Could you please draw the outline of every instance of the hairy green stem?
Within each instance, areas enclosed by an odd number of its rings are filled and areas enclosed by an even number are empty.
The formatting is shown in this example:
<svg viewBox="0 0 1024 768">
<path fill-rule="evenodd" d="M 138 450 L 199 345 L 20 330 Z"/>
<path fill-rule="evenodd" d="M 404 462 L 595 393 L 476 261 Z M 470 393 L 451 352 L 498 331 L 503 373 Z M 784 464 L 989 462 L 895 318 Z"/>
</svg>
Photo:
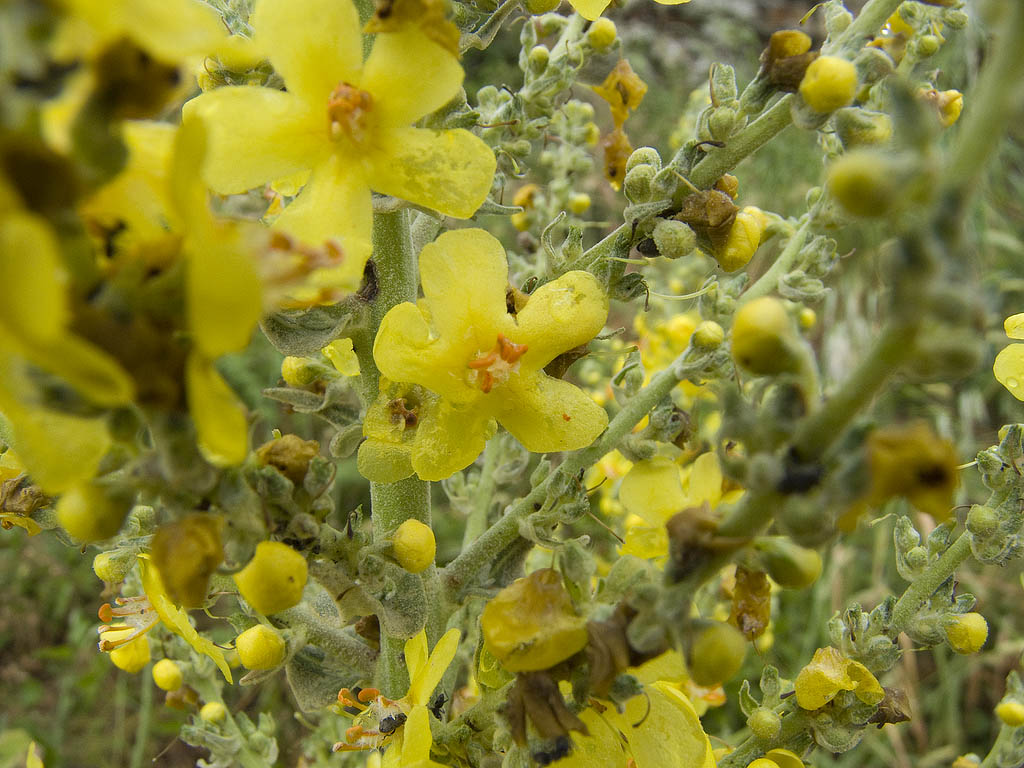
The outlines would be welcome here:
<svg viewBox="0 0 1024 768">
<path fill-rule="evenodd" d="M 372 673 L 377 657 L 377 652 L 353 635 L 331 624 L 324 622 L 322 618 L 302 605 L 277 613 L 275 618 L 290 626 L 304 632 L 307 640 L 344 665 L 365 675 Z"/>
<path fill-rule="evenodd" d="M 154 685 L 151 676 L 151 666 L 147 664 L 146 668 L 139 677 L 141 682 L 140 703 L 138 719 L 130 761 L 130 768 L 142 768 L 148 743 L 153 706 L 153 689 Z"/>
<path fill-rule="evenodd" d="M 894 635 L 905 630 L 920 608 L 972 553 L 971 546 L 971 536 L 964 533 L 936 560 L 930 564 L 920 576 L 916 577 L 897 602 L 894 608 L 891 625 Z"/>
<path fill-rule="evenodd" d="M 691 353 L 687 351 L 666 369 L 655 375 L 649 384 L 627 403 L 611 421 L 605 431 L 591 446 L 571 453 L 561 465 L 553 471 L 526 496 L 513 503 L 504 514 L 443 570 L 442 579 L 450 599 L 454 601 L 458 594 L 480 571 L 486 564 L 515 541 L 519 534 L 519 523 L 531 513 L 540 509 L 546 500 L 548 491 L 556 479 L 570 478 L 582 469 L 590 466 L 616 447 L 621 439 L 631 432 L 635 425 L 681 381 L 697 369 L 690 367 L 687 359 Z"/>
<path fill-rule="evenodd" d="M 463 539 L 463 550 L 467 547 L 485 531 L 496 485 L 494 475 L 503 446 L 500 435 L 489 440 L 485 449 L 483 466 L 474 492 L 473 505 L 466 522 Z"/>
</svg>

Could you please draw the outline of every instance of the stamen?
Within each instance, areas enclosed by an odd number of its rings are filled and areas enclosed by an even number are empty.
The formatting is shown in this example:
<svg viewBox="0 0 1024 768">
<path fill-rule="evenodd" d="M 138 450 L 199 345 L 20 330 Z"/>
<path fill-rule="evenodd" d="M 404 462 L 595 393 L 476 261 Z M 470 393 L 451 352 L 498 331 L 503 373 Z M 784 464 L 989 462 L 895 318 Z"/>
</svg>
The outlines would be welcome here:
<svg viewBox="0 0 1024 768">
<path fill-rule="evenodd" d="M 380 692 L 377 688 L 364 688 L 358 692 L 358 699 L 360 702 L 367 703 L 381 695 Z"/>
<path fill-rule="evenodd" d="M 498 334 L 495 346 L 485 353 L 480 353 L 466 365 L 475 372 L 475 383 L 482 392 L 489 393 L 496 383 L 503 383 L 518 367 L 519 360 L 528 350 L 528 346 L 524 344 L 516 344 L 502 334 Z"/>
</svg>

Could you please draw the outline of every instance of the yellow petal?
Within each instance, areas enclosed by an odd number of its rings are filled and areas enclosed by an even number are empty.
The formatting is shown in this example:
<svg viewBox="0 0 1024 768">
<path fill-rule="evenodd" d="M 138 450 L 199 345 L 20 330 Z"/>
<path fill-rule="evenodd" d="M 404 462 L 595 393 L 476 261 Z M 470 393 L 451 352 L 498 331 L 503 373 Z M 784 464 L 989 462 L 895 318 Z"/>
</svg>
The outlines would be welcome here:
<svg viewBox="0 0 1024 768">
<path fill-rule="evenodd" d="M 328 284 L 347 290 L 355 290 L 358 286 L 371 251 L 372 213 L 371 193 L 364 176 L 358 166 L 346 163 L 344 157 L 333 154 L 315 167 L 310 180 L 299 195 L 274 222 L 274 228 L 283 231 L 316 248 L 322 247 L 329 240 L 339 243 L 345 257 L 340 267 L 320 271 L 320 284 Z"/>
<path fill-rule="evenodd" d="M 540 370 L 558 355 L 588 342 L 598 334 L 604 325 L 609 311 L 608 299 L 596 278 L 584 271 L 572 271 L 537 289 L 516 316 L 516 323 L 519 330 L 515 340 L 528 345 L 528 350 L 522 360 L 523 367 L 533 370 Z"/>
<path fill-rule="evenodd" d="M 642 683 L 652 683 L 657 681 L 674 682 L 683 681 L 688 677 L 684 660 L 680 652 L 674 649 L 665 652 L 660 655 L 633 668 L 629 671 Z"/>
<path fill-rule="evenodd" d="M 502 323 L 508 321 L 505 296 L 508 277 L 508 267 L 504 249 L 497 239 L 482 229 L 449 230 L 422 249 L 419 260 L 421 281 L 434 325 L 444 340 L 453 342 L 471 336 L 470 345 L 476 349 L 490 349 L 496 342 L 496 334 L 506 330 Z"/>
<path fill-rule="evenodd" d="M 411 459 L 412 449 L 410 445 L 396 444 L 373 438 L 369 438 L 359 445 L 357 457 L 357 469 L 362 476 L 371 481 L 381 483 L 393 483 L 408 477 L 414 473 Z"/>
<path fill-rule="evenodd" d="M 382 123 L 388 126 L 405 126 L 438 109 L 459 94 L 464 75 L 463 70 L 455 56 L 427 37 L 421 29 L 413 25 L 408 25 L 400 31 L 378 34 L 363 71 L 360 87 L 370 93 L 374 100 L 374 111 L 379 110 Z"/>
<path fill-rule="evenodd" d="M 994 377 L 1019 400 L 1024 400 L 1024 344 L 1010 344 L 998 353 L 993 366 Z"/>
<path fill-rule="evenodd" d="M 620 715 L 611 708 L 606 714 L 625 736 L 637 768 L 659 768 L 665 765 L 692 766 L 696 768 L 714 768 L 715 763 L 710 742 L 689 699 L 675 687 L 665 682 L 657 682 L 645 688 L 646 696 L 635 696 L 626 703 L 625 712 Z"/>
<path fill-rule="evenodd" d="M 228 35 L 218 13 L 207 4 L 193 0 L 93 0 L 89 4 L 102 9 L 118 27 L 133 38 L 145 49 L 163 61 L 174 62 L 186 55 L 202 55 Z"/>
<path fill-rule="evenodd" d="M 70 312 L 65 294 L 66 279 L 56 238 L 44 220 L 31 214 L 18 212 L 4 217 L 0 222 L 0 321 L 20 338 L 26 341 L 54 340 L 61 334 L 69 319 Z"/>
<path fill-rule="evenodd" d="M 625 509 L 631 513 L 639 516 L 652 525 L 662 527 L 672 515 L 681 511 L 686 505 L 686 498 L 683 492 L 678 465 L 665 457 L 656 457 L 649 460 L 637 462 L 623 479 L 619 491 L 619 499 Z"/>
<path fill-rule="evenodd" d="M 462 408 L 441 399 L 437 406 L 426 409 L 422 412 L 412 450 L 412 465 L 420 479 L 431 481 L 442 480 L 471 464 L 482 452 L 487 440 L 495 433 L 496 425 L 485 409 L 473 404 Z"/>
<path fill-rule="evenodd" d="M 1019 313 L 1006 318 L 1004 322 L 1004 328 L 1007 335 L 1013 339 L 1024 339 L 1024 313 Z"/>
<path fill-rule="evenodd" d="M 262 314 L 261 282 L 256 267 L 248 253 L 243 250 L 240 239 L 232 236 L 225 222 L 217 231 L 211 231 L 212 239 L 188 243 L 188 256 L 186 278 L 189 324 L 193 339 L 200 353 L 210 359 L 245 348 Z"/>
<path fill-rule="evenodd" d="M 401 758 L 403 766 L 413 766 L 417 763 L 429 760 L 430 749 L 432 742 L 429 720 L 429 714 L 425 705 L 413 707 L 407 718 L 403 731 L 403 739 L 401 747 Z"/>
<path fill-rule="evenodd" d="M 329 359 L 337 371 L 348 377 L 359 375 L 360 371 L 359 361 L 354 349 L 352 338 L 343 338 L 332 342 L 320 351 Z"/>
<path fill-rule="evenodd" d="M 110 654 L 111 661 L 119 668 L 132 674 L 138 673 L 150 662 L 150 646 L 147 634 L 141 634 L 129 642 L 112 650 Z M 101 637 L 105 640 L 114 641 L 121 639 L 123 633 L 129 633 L 135 630 L 117 630 L 104 632 Z"/>
<path fill-rule="evenodd" d="M 462 633 L 456 627 L 447 631 L 436 644 L 425 664 L 414 673 L 410 663 L 409 670 L 411 681 L 407 697 L 413 704 L 425 706 L 434 690 L 440 682 L 445 672 L 455 656 Z"/>
<path fill-rule="evenodd" d="M 149 560 L 148 556 L 139 556 L 138 561 L 143 589 L 153 608 L 162 622 L 169 630 L 183 638 L 194 650 L 212 659 L 229 684 L 233 683 L 231 672 L 223 652 L 213 642 L 199 634 L 190 622 L 187 613 L 173 603 L 167 595 L 155 565 Z"/>
<path fill-rule="evenodd" d="M 578 714 L 588 730 L 589 736 L 576 732 L 571 732 L 570 737 L 574 746 L 569 756 L 555 763 L 559 768 L 624 768 L 627 759 L 623 750 L 622 741 L 618 734 L 608 722 L 591 708 L 587 708 Z"/>
<path fill-rule="evenodd" d="M 771 761 L 779 768 L 804 768 L 803 762 L 797 754 L 789 750 L 779 748 L 770 750 L 765 754 L 765 758 Z"/>
<path fill-rule="evenodd" d="M 229 466 L 241 464 L 245 459 L 248 452 L 248 429 L 244 408 L 210 361 L 193 352 L 188 359 L 186 367 L 186 387 L 190 411 L 196 427 L 199 450 L 209 462 L 217 466 Z"/>
<path fill-rule="evenodd" d="M 212 189 L 221 194 L 240 193 L 315 166 L 324 158 L 329 150 L 326 115 L 313 115 L 296 94 L 255 86 L 228 86 L 205 93 L 186 103 L 183 109 L 184 120 L 196 115 L 207 125 L 207 154 L 204 161 L 203 178 Z"/>
<path fill-rule="evenodd" d="M 113 407 L 126 404 L 133 400 L 135 388 L 134 383 L 115 358 L 90 342 L 70 334 L 49 343 L 23 347 L 24 356 L 34 364 L 49 371 L 65 380 L 82 395 L 98 405 L 106 407 Z"/>
<path fill-rule="evenodd" d="M 572 7 L 582 16 L 590 22 L 598 18 L 609 4 L 610 0 L 569 0 Z"/>
<path fill-rule="evenodd" d="M 386 133 L 368 150 L 367 163 L 368 174 L 375 191 L 394 196 L 457 218 L 470 218 L 485 200 L 492 185 L 496 164 L 494 153 L 480 138 L 464 129 L 453 129 L 441 131 L 408 127 L 396 127 Z"/>
<path fill-rule="evenodd" d="M 426 667 L 429 656 L 425 629 L 421 631 L 406 641 L 404 648 L 404 656 L 408 673 L 410 680 L 414 680 Z"/>
<path fill-rule="evenodd" d="M 28 536 L 34 536 L 42 531 L 42 527 L 30 517 L 11 513 L 0 513 L 0 523 L 10 524 L 4 527 L 17 526 L 23 528 L 27 533 Z"/>
<path fill-rule="evenodd" d="M 684 4 L 690 2 L 690 0 L 654 0 L 658 3 L 664 5 L 675 5 Z"/>
<path fill-rule="evenodd" d="M 848 673 L 849 660 L 832 646 L 816 650 L 810 663 L 799 672 L 794 684 L 797 702 L 800 707 L 807 710 L 818 709 L 835 697 L 840 690 L 853 690 L 857 684 Z"/>
<path fill-rule="evenodd" d="M 362 61 L 361 27 L 356 9 L 350 0 L 259 0 L 252 17 L 255 43 L 267 53 L 276 71 L 283 77 L 288 91 L 296 94 L 312 108 L 322 108 L 325 127 L 327 101 L 335 87 L 341 82 L 357 83 Z"/>
<path fill-rule="evenodd" d="M 205 231 L 212 228 L 212 217 L 208 209 L 207 192 L 200 175 L 207 152 L 207 124 L 193 112 L 185 117 L 174 137 L 169 167 L 169 191 L 177 221 L 177 228 L 185 231 L 201 229 Z"/>
<path fill-rule="evenodd" d="M 567 382 L 541 374 L 513 377 L 504 389 L 508 394 L 506 401 L 501 404 L 506 407 L 495 414 L 496 419 L 530 452 L 541 452 L 575 450 L 587 446 L 606 428 L 608 421 L 607 412 L 579 388 Z"/>
<path fill-rule="evenodd" d="M 721 499 L 722 491 L 722 475 L 716 454 L 711 451 L 698 457 L 694 462 L 690 472 L 687 493 L 687 500 L 690 505 L 696 506 L 708 502 L 712 507 L 716 506 Z"/>
<path fill-rule="evenodd" d="M 653 526 L 643 522 L 641 518 L 632 515 L 627 518 L 624 537 L 625 541 L 619 549 L 621 555 L 630 555 L 646 559 L 653 559 L 665 557 L 668 552 L 668 538 L 667 531 L 664 525 Z"/>
</svg>

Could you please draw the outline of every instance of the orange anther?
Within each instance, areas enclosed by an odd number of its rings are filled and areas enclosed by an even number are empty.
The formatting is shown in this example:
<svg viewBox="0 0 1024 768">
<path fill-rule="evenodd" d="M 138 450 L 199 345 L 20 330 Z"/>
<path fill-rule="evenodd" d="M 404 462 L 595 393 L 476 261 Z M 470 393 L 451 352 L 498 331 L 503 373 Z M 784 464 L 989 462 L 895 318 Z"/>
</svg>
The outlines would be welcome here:
<svg viewBox="0 0 1024 768">
<path fill-rule="evenodd" d="M 366 688 L 359 691 L 358 698 L 360 702 L 367 703 L 381 695 L 380 692 L 377 688 Z"/>
<path fill-rule="evenodd" d="M 571 418 L 568 414 L 564 413 L 562 415 L 563 420 L 567 422 L 571 421 Z"/>
<path fill-rule="evenodd" d="M 346 740 L 351 743 L 359 739 L 363 735 L 364 731 L 363 727 L 360 725 L 353 725 L 345 731 Z"/>
<path fill-rule="evenodd" d="M 470 368 L 478 370 L 485 369 L 497 361 L 498 357 L 498 351 L 492 351 L 486 355 L 471 360 L 468 364 Z"/>
<path fill-rule="evenodd" d="M 500 356 L 509 363 L 514 363 L 520 359 L 528 350 L 528 346 L 524 344 L 516 344 L 507 339 L 504 335 L 498 334 L 497 338 L 500 349 Z"/>
<path fill-rule="evenodd" d="M 101 621 L 105 623 L 110 623 L 113 618 L 113 613 L 112 608 L 109 603 L 105 603 L 98 609 L 98 616 Z"/>
</svg>

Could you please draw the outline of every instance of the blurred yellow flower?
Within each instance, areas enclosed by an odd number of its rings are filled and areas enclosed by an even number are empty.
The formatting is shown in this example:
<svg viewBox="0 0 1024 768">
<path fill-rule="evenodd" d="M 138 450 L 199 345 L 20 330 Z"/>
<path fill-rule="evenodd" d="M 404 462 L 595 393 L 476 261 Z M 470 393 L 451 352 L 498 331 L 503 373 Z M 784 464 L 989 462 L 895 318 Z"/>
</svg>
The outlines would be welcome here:
<svg viewBox="0 0 1024 768">
<path fill-rule="evenodd" d="M 411 123 L 441 107 L 459 93 L 464 74 L 456 57 L 412 23 L 376 36 L 372 51 L 364 64 L 358 14 L 350 0 L 260 0 L 252 17 L 254 39 L 286 82 L 287 91 L 255 86 L 229 86 L 205 93 L 185 104 L 184 115 L 200 115 L 210 126 L 210 152 L 204 167 L 204 179 L 217 193 L 232 194 L 307 172 L 309 181 L 273 225 L 316 247 L 328 241 L 339 244 L 345 256 L 342 265 L 319 277 L 349 290 L 357 287 L 371 249 L 371 189 L 460 218 L 469 218 L 485 199 L 492 183 L 496 162 L 492 151 L 477 137 L 463 129 L 439 131 L 410 127 Z"/>
<path fill-rule="evenodd" d="M 582 16 L 589 21 L 593 21 L 598 19 L 611 2 L 611 0 L 569 0 L 572 7 Z M 688 3 L 691 0 L 655 0 L 662 5 L 676 5 Z"/>
<path fill-rule="evenodd" d="M 1001 350 L 994 361 L 993 370 L 996 379 L 1019 400 L 1024 400 L 1024 344 L 1010 344 Z M 1024 312 L 1006 318 L 1004 328 L 1008 337 L 1012 339 L 1024 339 Z"/>
<path fill-rule="evenodd" d="M 557 356 L 589 341 L 604 327 L 609 302 L 596 278 L 583 271 L 570 272 L 536 290 L 516 315 L 507 311 L 508 266 L 501 243 L 479 228 L 449 231 L 424 248 L 420 256 L 420 274 L 425 298 L 417 305 L 406 302 L 391 309 L 383 319 L 372 352 L 382 374 L 391 380 L 415 383 L 440 396 L 438 404 L 420 415 L 411 447 L 411 466 L 423 480 L 440 480 L 469 465 L 480 453 L 498 421 L 531 452 L 574 450 L 589 445 L 607 424 L 607 413 L 575 385 L 546 375 L 542 369 Z"/>
</svg>

